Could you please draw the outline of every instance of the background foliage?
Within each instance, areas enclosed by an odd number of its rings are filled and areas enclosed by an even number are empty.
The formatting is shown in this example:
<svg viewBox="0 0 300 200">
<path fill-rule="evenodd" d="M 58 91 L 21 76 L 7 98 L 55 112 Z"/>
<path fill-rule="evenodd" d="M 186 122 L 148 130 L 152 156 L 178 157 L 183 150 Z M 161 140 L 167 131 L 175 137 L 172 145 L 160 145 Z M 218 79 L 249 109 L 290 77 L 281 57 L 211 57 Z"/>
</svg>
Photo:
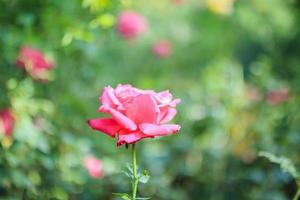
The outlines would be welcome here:
<svg viewBox="0 0 300 200">
<path fill-rule="evenodd" d="M 85 120 L 100 116 L 96 111 L 99 105 L 98 97 L 104 84 L 115 86 L 119 83 L 130 83 L 137 87 L 159 90 L 170 89 L 174 95 L 182 99 L 175 121 L 183 127 L 178 135 L 142 141 L 137 144 L 139 164 L 151 172 L 151 178 L 148 184 L 140 186 L 139 194 L 161 200 L 181 200 L 190 199 L 223 200 L 243 199 L 256 200 L 290 200 L 298 189 L 295 180 L 276 165 L 257 155 L 260 150 L 289 158 L 299 169 L 300 161 L 300 101 L 299 97 L 300 87 L 300 3 L 295 0 L 233 0 L 215 1 L 193 0 L 179 1 L 83 0 L 64 1 L 58 0 L 0 0 L 0 108 L 12 108 L 16 119 L 11 146 L 2 141 L 0 160 L 0 199 L 113 199 L 110 193 L 130 191 L 130 184 L 120 172 L 130 160 L 130 153 L 125 147 L 117 148 L 114 141 L 103 134 L 91 131 Z M 52 80 L 47 83 L 36 82 L 16 67 L 16 59 L 21 45 L 28 45 L 41 49 L 56 62 Z M 116 18 L 121 11 L 127 9 L 137 11 L 147 18 L 149 26 L 147 33 L 132 41 L 126 41 L 116 33 Z M 100 179 L 91 179 L 82 164 L 82 158 L 92 153 L 102 160 L 104 167 L 104 177 Z M 169 57 L 161 59 L 152 54 L 151 47 L 154 42 L 161 39 L 169 39 L 174 49 Z M 288 90 L 288 96 L 276 102 L 272 101 L 272 93 Z"/>
</svg>

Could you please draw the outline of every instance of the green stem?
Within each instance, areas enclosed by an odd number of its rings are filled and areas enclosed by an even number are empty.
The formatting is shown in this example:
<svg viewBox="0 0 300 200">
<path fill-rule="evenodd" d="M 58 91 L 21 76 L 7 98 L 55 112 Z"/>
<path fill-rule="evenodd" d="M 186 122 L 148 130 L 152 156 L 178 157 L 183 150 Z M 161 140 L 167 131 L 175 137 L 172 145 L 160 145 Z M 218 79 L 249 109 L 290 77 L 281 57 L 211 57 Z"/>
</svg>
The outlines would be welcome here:
<svg viewBox="0 0 300 200">
<path fill-rule="evenodd" d="M 300 196 L 300 187 L 299 187 L 296 194 L 293 199 L 294 200 L 298 200 Z"/>
<path fill-rule="evenodd" d="M 135 144 L 132 144 L 132 152 L 133 168 L 133 172 L 132 193 L 132 200 L 136 200 L 136 196 L 138 185 L 137 167 L 136 151 L 136 147 Z"/>
</svg>

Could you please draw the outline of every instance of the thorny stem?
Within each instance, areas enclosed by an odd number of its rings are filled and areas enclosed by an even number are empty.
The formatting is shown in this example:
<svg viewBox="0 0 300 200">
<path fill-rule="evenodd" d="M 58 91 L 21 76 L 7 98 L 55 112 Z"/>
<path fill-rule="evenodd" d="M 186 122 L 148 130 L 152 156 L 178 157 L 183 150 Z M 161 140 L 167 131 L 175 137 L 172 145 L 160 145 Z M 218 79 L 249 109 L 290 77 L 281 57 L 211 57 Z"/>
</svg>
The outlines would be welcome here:
<svg viewBox="0 0 300 200">
<path fill-rule="evenodd" d="M 135 144 L 132 144 L 132 153 L 133 169 L 133 173 L 132 188 L 132 200 L 136 200 L 136 196 L 138 184 L 137 166 L 136 152 L 136 148 Z"/>
</svg>

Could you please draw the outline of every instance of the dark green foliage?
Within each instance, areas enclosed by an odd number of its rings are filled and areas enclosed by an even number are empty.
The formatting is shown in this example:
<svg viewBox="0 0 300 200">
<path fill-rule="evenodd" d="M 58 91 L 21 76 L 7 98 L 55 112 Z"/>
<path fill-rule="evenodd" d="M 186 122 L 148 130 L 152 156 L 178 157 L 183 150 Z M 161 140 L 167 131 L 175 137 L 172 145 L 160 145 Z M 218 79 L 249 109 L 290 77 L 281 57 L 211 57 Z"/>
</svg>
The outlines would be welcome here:
<svg viewBox="0 0 300 200">
<path fill-rule="evenodd" d="M 130 151 L 123 147 L 117 148 L 114 140 L 99 132 L 92 131 L 87 125 L 86 120 L 101 116 L 97 111 L 99 106 L 98 97 L 103 86 L 129 83 L 141 88 L 159 90 L 170 89 L 174 95 L 182 99 L 175 122 L 182 125 L 180 134 L 154 139 L 146 139 L 138 143 L 138 159 L 141 169 L 147 168 L 151 173 L 151 180 L 148 173 L 140 174 L 140 182 L 149 182 L 140 185 L 137 197 L 150 197 L 154 200 L 290 200 L 296 192 L 297 184 L 291 175 L 282 171 L 278 165 L 258 156 L 258 151 L 264 151 L 287 158 L 295 165 L 295 170 L 300 169 L 300 66 L 300 6 L 296 0 L 235 0 L 232 12 L 219 12 L 208 6 L 205 1 L 187 0 L 179 6 L 170 1 L 121 1 L 75 0 L 71 1 L 53 0 L 0 0 L 0 109 L 11 107 L 17 117 L 11 145 L 5 146 L 3 139 L 0 149 L 0 199 L 113 199 L 112 193 L 120 191 L 119 197 L 126 199 L 131 187 L 127 179 L 120 173 L 130 160 Z M 54 79 L 46 83 L 36 82 L 16 66 L 16 59 L 21 45 L 28 45 L 40 49 L 55 60 Z M 115 18 L 122 9 L 131 9 L 140 12 L 148 19 L 149 31 L 134 41 L 125 41 L 116 32 Z M 87 154 L 93 154 L 102 160 L 104 167 L 104 178 L 92 179 L 83 167 L 82 160 Z M 154 42 L 161 39 L 167 39 L 173 44 L 172 56 L 162 59 L 158 58 L 152 53 L 151 47 Z M 288 98 L 278 103 L 271 103 L 270 91 L 288 90 Z"/>
</svg>

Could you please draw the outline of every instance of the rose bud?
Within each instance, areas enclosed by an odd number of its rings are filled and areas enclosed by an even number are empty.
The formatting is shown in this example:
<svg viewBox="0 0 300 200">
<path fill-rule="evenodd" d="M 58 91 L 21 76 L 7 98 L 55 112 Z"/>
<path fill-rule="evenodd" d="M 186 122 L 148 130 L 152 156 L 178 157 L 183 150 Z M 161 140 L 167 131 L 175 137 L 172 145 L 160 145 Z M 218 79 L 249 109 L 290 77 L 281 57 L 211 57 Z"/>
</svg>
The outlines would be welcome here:
<svg viewBox="0 0 300 200">
<path fill-rule="evenodd" d="M 53 63 L 46 59 L 44 55 L 40 50 L 33 48 L 25 46 L 22 46 L 20 50 L 19 54 L 16 61 L 16 65 L 21 68 L 25 70 L 32 78 L 36 80 L 47 81 L 49 78 L 49 74 L 50 70 L 54 67 Z"/>
<path fill-rule="evenodd" d="M 123 11 L 119 16 L 117 20 L 117 30 L 120 35 L 124 38 L 127 39 L 132 39 L 137 37 L 141 35 L 147 31 L 148 27 L 148 25 L 146 19 L 141 15 L 133 11 Z"/>
<path fill-rule="evenodd" d="M 270 91 L 267 93 L 267 103 L 270 105 L 277 105 L 287 100 L 289 96 L 289 92 L 287 88 L 282 88 L 284 89 L 281 89 Z"/>
<path fill-rule="evenodd" d="M 173 4 L 180 5 L 186 2 L 184 1 L 186 0 L 172 0 Z"/>
<path fill-rule="evenodd" d="M 169 42 L 165 40 L 160 40 L 162 41 L 159 41 L 153 44 L 152 48 L 154 55 L 159 56 L 157 57 L 163 58 L 168 57 L 172 52 L 172 47 L 170 43 L 171 42 Z"/>
<path fill-rule="evenodd" d="M 1 111 L 0 112 L 0 132 L 6 137 L 11 137 L 15 121 L 15 119 L 10 109 L 5 109 Z"/>
<path fill-rule="evenodd" d="M 96 178 L 101 178 L 103 175 L 103 166 L 101 160 L 97 159 L 95 156 L 89 155 L 84 158 L 83 164 L 86 169 L 91 177 Z"/>
</svg>

